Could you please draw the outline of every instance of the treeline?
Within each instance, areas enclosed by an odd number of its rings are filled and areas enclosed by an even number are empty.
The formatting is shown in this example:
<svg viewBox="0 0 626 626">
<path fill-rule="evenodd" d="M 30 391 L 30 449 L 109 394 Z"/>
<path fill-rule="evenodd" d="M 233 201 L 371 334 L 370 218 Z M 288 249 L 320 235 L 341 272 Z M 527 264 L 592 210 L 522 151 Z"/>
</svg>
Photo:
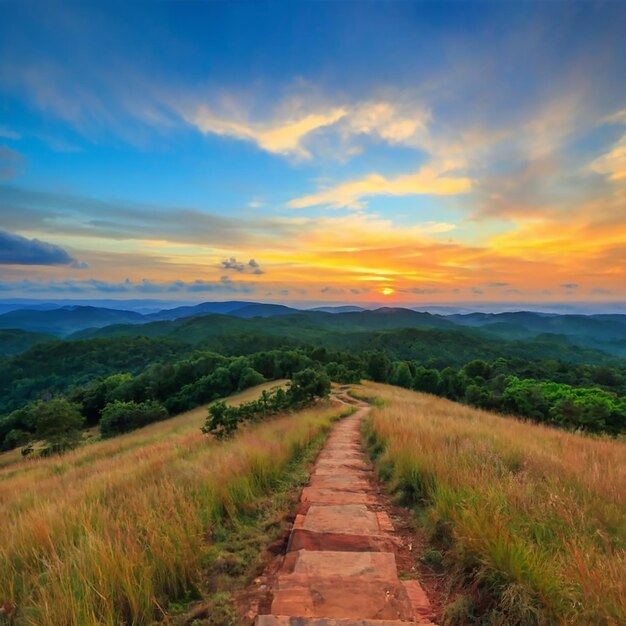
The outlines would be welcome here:
<svg viewBox="0 0 626 626">
<path fill-rule="evenodd" d="M 366 352 L 357 359 L 349 355 L 342 360 L 342 354 L 318 349 L 311 352 L 311 357 L 322 363 L 333 380 L 346 383 L 355 382 L 362 377 L 444 397 L 480 408 L 529 418 L 535 421 L 565 428 L 590 432 L 616 434 L 626 432 L 626 369 L 622 366 L 596 365 L 581 365 L 553 360 L 536 361 L 500 358 L 491 362 L 475 359 L 460 367 L 429 368 L 414 360 L 394 360 L 383 350 Z"/>
<path fill-rule="evenodd" d="M 42 402 L 62 398 L 80 413 L 85 426 L 100 425 L 103 436 L 111 436 L 224 397 L 267 380 L 293 377 L 296 373 L 308 368 L 323 370 L 331 380 L 341 383 L 355 383 L 364 378 L 438 395 L 486 409 L 509 413 L 568 428 L 613 434 L 626 431 L 626 368 L 622 365 L 581 365 L 553 360 L 534 361 L 518 358 L 501 358 L 491 361 L 473 359 L 460 367 L 428 367 L 418 360 L 397 360 L 384 350 L 370 350 L 359 353 L 321 348 L 268 350 L 243 356 L 230 356 L 199 350 L 178 356 L 179 346 L 166 342 L 136 338 L 115 340 L 111 346 L 104 340 L 35 347 L 48 357 L 51 349 L 62 362 L 55 369 L 72 375 L 73 384 L 63 386 L 52 381 L 48 388 L 39 380 L 35 394 L 25 371 L 11 391 L 10 410 L 0 417 L 0 448 L 11 449 L 38 437 L 37 415 Z M 104 375 L 96 377 L 92 368 L 86 380 L 80 377 L 80 344 L 95 351 Z M 26 401 L 16 405 L 21 385 L 29 388 Z M 56 346 L 75 346 L 66 354 Z M 126 350 L 136 350 L 137 354 L 125 354 Z M 141 367 L 139 363 L 147 361 L 151 364 Z M 18 356 L 11 363 L 21 363 Z"/>
<path fill-rule="evenodd" d="M 25 444 L 42 436 L 38 418 L 42 406 L 63 399 L 63 404 L 55 403 L 61 437 L 68 414 L 78 413 L 82 420 L 81 426 L 100 426 L 102 436 L 113 436 L 229 395 L 269 380 L 291 378 L 299 371 L 320 365 L 303 352 L 294 350 L 275 350 L 242 357 L 230 357 L 209 352 L 196 352 L 173 363 L 154 363 L 136 375 L 127 372 L 110 375 L 56 396 L 29 402 L 7 415 L 0 417 L 0 447 L 5 450 Z M 73 425 L 72 438 L 75 430 Z"/>
<path fill-rule="evenodd" d="M 191 351 L 190 346 L 163 339 L 150 339 L 143 337 L 126 337 L 113 339 L 95 339 L 87 341 L 57 341 L 39 344 L 16 356 L 0 359 L 0 415 L 6 414 L 32 401 L 64 395 L 71 389 L 85 386 L 92 382 L 120 372 L 139 374 L 150 364 L 164 363 L 176 361 Z"/>
<path fill-rule="evenodd" d="M 626 396 L 597 387 L 578 387 L 549 380 L 523 379 L 507 372 L 511 367 L 506 361 L 500 360 L 491 364 L 481 360 L 474 360 L 459 369 L 447 367 L 442 370 L 428 368 L 409 362 L 393 362 L 386 371 L 387 376 L 379 376 L 379 380 L 403 387 L 437 395 L 484 409 L 528 418 L 534 421 L 569 429 L 597 433 L 617 434 L 626 432 Z"/>
<path fill-rule="evenodd" d="M 222 439 L 232 436 L 239 426 L 244 422 L 257 421 L 286 411 L 304 408 L 317 400 L 328 396 L 331 388 L 331 381 L 327 374 L 322 370 L 314 368 L 308 368 L 294 374 L 287 388 L 278 387 L 270 391 L 263 390 L 260 397 L 256 400 L 245 402 L 237 406 L 230 406 L 222 401 L 215 402 L 209 406 L 207 419 L 202 431 Z"/>
<path fill-rule="evenodd" d="M 571 344 L 565 337 L 554 336 L 516 341 L 504 341 L 474 329 L 395 328 L 382 330 L 353 328 L 349 325 L 327 328 L 320 322 L 303 316 L 266 318 L 255 320 L 241 320 L 224 316 L 209 316 L 190 319 L 170 324 L 162 322 L 145 326 L 113 326 L 97 332 L 110 333 L 125 329 L 132 336 L 113 336 L 95 339 L 55 341 L 36 345 L 22 353 L 11 357 L 0 357 L 0 415 L 5 415 L 31 401 L 65 394 L 71 390 L 120 372 L 140 374 L 150 365 L 172 363 L 197 351 L 218 353 L 227 356 L 245 356 L 275 350 L 299 350 L 308 354 L 324 348 L 339 365 L 346 364 L 348 360 L 341 355 L 333 356 L 336 351 L 358 356 L 358 366 L 346 365 L 352 369 L 363 369 L 365 354 L 381 352 L 393 360 L 409 361 L 440 370 L 448 366 L 459 368 L 476 358 L 492 362 L 502 357 L 509 361 L 562 361 L 573 367 L 583 367 L 588 363 L 605 363 L 611 368 L 615 367 L 614 359 L 607 354 Z M 377 317 L 397 325 L 402 322 L 392 313 Z M 142 336 L 151 328 L 157 334 L 153 337 Z M 330 314 L 327 324 L 339 318 Z"/>
</svg>

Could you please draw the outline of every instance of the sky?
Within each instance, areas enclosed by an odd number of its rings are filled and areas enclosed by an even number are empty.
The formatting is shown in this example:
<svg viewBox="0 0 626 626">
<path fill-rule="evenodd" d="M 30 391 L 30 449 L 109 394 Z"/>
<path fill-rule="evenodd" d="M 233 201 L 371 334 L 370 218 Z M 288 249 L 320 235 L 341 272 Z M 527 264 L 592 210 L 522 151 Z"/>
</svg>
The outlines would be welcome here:
<svg viewBox="0 0 626 626">
<path fill-rule="evenodd" d="M 36 2 L 0 2 L 0 298 L 155 298 L 180 301 L 241 300 L 402 304 L 503 302 L 522 308 L 525 303 L 624 303 L 626 288 L 626 3 L 614 1 L 374 2 Z"/>
</svg>

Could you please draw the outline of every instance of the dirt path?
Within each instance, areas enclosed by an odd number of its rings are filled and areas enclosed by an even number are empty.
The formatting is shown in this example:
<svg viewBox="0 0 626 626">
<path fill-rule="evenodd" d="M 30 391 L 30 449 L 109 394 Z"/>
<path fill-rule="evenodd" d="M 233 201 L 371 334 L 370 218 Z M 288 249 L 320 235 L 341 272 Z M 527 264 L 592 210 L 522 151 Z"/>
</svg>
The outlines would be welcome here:
<svg viewBox="0 0 626 626">
<path fill-rule="evenodd" d="M 270 582 L 272 598 L 269 614 L 256 616 L 256 626 L 390 626 L 401 623 L 430 624 L 431 609 L 424 591 L 416 580 L 399 580 L 396 555 L 401 543 L 394 533 L 394 527 L 373 484 L 371 466 L 367 461 L 361 447 L 360 423 L 370 410 L 369 406 L 360 403 L 357 412 L 339 422 L 333 429 L 315 464 L 309 484 L 302 492 L 300 508 L 291 533 L 287 550 L 280 567 Z"/>
</svg>

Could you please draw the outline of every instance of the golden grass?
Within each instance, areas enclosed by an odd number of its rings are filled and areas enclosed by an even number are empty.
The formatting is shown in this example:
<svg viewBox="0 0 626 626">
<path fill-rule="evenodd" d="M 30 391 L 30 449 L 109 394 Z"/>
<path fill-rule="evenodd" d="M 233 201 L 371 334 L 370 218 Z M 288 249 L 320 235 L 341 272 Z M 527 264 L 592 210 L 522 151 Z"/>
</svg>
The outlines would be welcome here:
<svg viewBox="0 0 626 626">
<path fill-rule="evenodd" d="M 210 548 L 213 535 L 224 523 L 246 513 L 256 500 L 276 488 L 292 461 L 324 434 L 343 407 L 324 405 L 246 428 L 230 442 L 216 444 L 198 430 L 207 412 L 202 408 L 114 439 L 90 444 L 58 458 L 49 458 L 18 463 L 0 472 L 0 505 L 3 515 L 0 549 L 0 607 L 17 605 L 17 624 L 63 626 L 149 624 L 171 600 L 188 597 L 196 590 L 201 578 L 204 557 Z M 239 401 L 252 397 L 252 390 L 239 397 Z"/>
<path fill-rule="evenodd" d="M 491 602 L 489 624 L 614 626 L 626 624 L 626 444 L 614 440 L 589 438 L 491 414 L 436 397 L 369 382 L 356 392 L 384 399 L 384 406 L 374 408 L 366 431 L 379 468 L 393 490 L 421 508 L 422 518 L 432 531 L 433 539 L 446 549 L 449 560 L 470 576 L 476 595 Z"/>
</svg>

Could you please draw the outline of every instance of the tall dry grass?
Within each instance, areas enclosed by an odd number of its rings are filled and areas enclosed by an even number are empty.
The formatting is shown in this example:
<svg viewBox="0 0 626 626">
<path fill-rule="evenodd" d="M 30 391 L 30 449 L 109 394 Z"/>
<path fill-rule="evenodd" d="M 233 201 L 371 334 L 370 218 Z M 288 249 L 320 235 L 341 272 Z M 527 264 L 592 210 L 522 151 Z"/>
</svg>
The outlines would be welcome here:
<svg viewBox="0 0 626 626">
<path fill-rule="evenodd" d="M 6 468 L 0 474 L 0 506 L 2 510 L 2 540 L 0 544 L 0 607 L 17 607 L 15 623 L 42 626 L 75 626 L 137 624 L 151 623 L 167 605 L 168 601 L 190 596 L 199 584 L 204 559 L 215 532 L 226 522 L 246 513 L 256 500 L 277 487 L 291 463 L 326 432 L 341 409 L 326 405 L 249 427 L 231 441 L 222 444 L 209 441 L 199 430 L 201 419 L 199 410 L 118 438 L 87 446 L 59 458 L 35 460 Z"/>
<path fill-rule="evenodd" d="M 384 399 L 384 406 L 374 408 L 367 428 L 368 440 L 380 470 L 394 491 L 418 507 L 436 542 L 445 549 L 448 558 L 470 582 L 478 602 L 468 613 L 483 613 L 480 619 L 456 622 L 521 625 L 626 625 L 626 444 L 610 439 L 592 439 L 492 414 L 435 397 L 383 385 L 367 384 L 360 392 Z"/>
</svg>

